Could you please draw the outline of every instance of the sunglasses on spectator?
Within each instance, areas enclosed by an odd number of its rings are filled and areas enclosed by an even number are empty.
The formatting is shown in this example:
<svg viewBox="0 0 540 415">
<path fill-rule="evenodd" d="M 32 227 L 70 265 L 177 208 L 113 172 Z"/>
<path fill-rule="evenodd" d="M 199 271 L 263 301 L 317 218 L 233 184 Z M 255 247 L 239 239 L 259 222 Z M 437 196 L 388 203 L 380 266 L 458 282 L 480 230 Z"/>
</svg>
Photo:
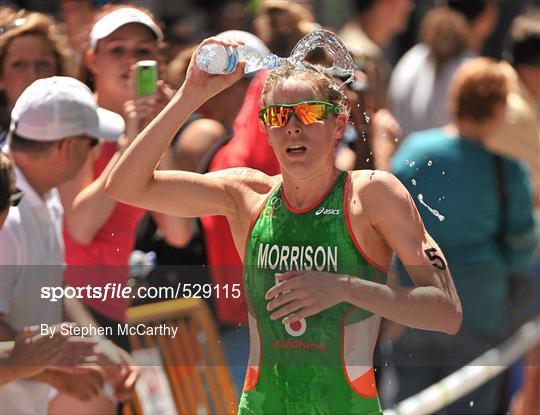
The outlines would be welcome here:
<svg viewBox="0 0 540 415">
<path fill-rule="evenodd" d="M 11 207 L 15 207 L 19 205 L 20 202 L 24 195 L 23 191 L 19 190 L 21 189 L 16 189 L 16 191 L 10 195 L 9 199 L 9 203 Z"/>
<path fill-rule="evenodd" d="M 331 103 L 323 101 L 303 101 L 298 103 L 288 104 L 274 104 L 268 105 L 261 109 L 259 113 L 259 117 L 265 125 L 282 127 L 286 125 L 294 112 L 300 122 L 304 125 L 309 125 L 327 118 L 329 114 L 339 114 L 340 110 L 337 106 Z"/>
</svg>

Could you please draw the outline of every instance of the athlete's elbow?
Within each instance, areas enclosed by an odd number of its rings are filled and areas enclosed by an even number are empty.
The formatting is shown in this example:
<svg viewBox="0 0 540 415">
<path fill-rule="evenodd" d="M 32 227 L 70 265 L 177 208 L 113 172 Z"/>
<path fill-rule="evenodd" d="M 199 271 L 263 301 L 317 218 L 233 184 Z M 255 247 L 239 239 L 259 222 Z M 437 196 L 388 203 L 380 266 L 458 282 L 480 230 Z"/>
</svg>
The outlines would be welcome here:
<svg viewBox="0 0 540 415">
<path fill-rule="evenodd" d="M 458 305 L 452 305 L 448 314 L 448 316 L 445 322 L 445 328 L 443 331 L 448 334 L 454 335 L 458 333 L 460 329 L 462 324 L 463 316 L 461 305 L 457 304 Z"/>
<path fill-rule="evenodd" d="M 115 176 L 113 171 L 107 178 L 105 185 L 105 193 L 111 198 L 124 203 L 129 203 L 129 197 L 130 193 L 125 185 L 122 184 L 119 179 Z"/>
</svg>

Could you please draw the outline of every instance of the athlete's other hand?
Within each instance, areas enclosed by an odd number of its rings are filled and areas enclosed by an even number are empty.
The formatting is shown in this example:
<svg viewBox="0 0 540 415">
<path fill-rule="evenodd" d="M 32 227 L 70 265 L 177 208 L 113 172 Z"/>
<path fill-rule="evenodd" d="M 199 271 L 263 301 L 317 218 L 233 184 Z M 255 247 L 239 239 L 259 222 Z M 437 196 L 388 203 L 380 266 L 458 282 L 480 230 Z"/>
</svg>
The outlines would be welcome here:
<svg viewBox="0 0 540 415">
<path fill-rule="evenodd" d="M 265 298 L 270 301 L 267 306 L 267 310 L 271 312 L 270 317 L 273 321 L 284 317 L 283 324 L 293 323 L 307 317 L 318 313 L 333 306 L 338 303 L 344 301 L 345 297 L 347 278 L 324 272 L 308 271 L 293 271 L 281 274 L 275 274 L 279 282 L 267 292 Z"/>
</svg>

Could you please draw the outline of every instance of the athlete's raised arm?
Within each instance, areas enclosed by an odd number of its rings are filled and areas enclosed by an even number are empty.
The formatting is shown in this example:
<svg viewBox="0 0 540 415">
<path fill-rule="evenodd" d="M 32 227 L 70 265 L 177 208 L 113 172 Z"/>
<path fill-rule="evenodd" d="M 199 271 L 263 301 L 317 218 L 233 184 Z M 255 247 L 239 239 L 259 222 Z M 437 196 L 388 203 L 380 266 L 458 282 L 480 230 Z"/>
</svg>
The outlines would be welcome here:
<svg viewBox="0 0 540 415">
<path fill-rule="evenodd" d="M 235 201 L 227 187 L 227 180 L 222 179 L 228 175 L 223 173 L 203 175 L 181 171 L 155 170 L 162 155 L 178 130 L 185 122 L 191 113 L 207 100 L 231 85 L 244 75 L 244 63 L 239 63 L 234 73 L 227 75 L 210 75 L 199 69 L 195 63 L 194 54 L 188 68 L 185 82 L 163 111 L 147 126 L 124 153 L 112 171 L 107 181 L 106 192 L 119 201 L 154 211 L 186 217 L 221 214 L 228 216 L 235 214 Z M 237 42 L 221 39 L 212 38 L 204 40 L 201 45 L 212 42 L 235 46 Z"/>
</svg>

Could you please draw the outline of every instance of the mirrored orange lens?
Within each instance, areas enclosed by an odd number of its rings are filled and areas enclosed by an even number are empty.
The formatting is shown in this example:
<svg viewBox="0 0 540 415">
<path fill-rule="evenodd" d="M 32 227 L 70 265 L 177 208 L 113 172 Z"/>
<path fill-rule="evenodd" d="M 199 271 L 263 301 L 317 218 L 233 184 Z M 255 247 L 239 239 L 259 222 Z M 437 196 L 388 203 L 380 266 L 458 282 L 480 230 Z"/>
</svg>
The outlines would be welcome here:
<svg viewBox="0 0 540 415">
<path fill-rule="evenodd" d="M 317 104 L 313 103 L 309 104 L 305 104 L 300 104 L 295 107 L 295 113 L 298 118 L 302 124 L 307 125 L 311 124 L 326 117 L 326 106 L 323 104 Z"/>
</svg>

